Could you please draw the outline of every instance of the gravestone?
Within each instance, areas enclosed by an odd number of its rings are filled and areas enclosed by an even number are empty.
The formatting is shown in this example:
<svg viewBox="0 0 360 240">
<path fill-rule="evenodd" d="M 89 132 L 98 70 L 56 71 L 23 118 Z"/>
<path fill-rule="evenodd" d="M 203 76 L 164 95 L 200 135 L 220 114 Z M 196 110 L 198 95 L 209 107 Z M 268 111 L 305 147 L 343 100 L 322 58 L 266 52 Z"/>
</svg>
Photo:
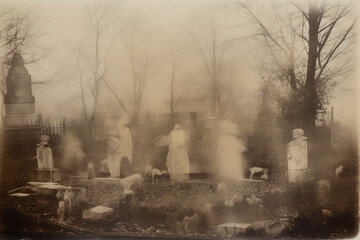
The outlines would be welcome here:
<svg viewBox="0 0 360 240">
<path fill-rule="evenodd" d="M 34 123 L 38 123 L 40 118 L 35 112 L 35 99 L 32 94 L 31 83 L 31 76 L 28 72 L 24 65 L 24 60 L 19 52 L 15 52 L 12 58 L 11 62 L 11 66 L 6 79 L 7 92 L 4 98 L 5 108 L 5 115 L 3 118 L 3 123 L 4 127 L 8 128 L 21 127 L 28 124 Z"/>
</svg>

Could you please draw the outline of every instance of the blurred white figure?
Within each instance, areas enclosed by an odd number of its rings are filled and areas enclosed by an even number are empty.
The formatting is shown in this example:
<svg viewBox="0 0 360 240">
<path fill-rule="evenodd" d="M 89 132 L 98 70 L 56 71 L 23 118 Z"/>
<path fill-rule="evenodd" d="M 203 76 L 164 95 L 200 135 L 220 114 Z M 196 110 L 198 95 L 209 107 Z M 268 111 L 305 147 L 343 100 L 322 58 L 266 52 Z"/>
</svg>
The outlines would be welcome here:
<svg viewBox="0 0 360 240">
<path fill-rule="evenodd" d="M 185 135 L 179 124 L 176 124 L 173 131 L 170 133 L 169 144 L 169 151 L 167 157 L 167 161 L 166 165 L 171 179 L 179 181 L 184 180 L 188 180 L 189 176 L 189 161 L 187 151 L 185 145 Z"/>
<path fill-rule="evenodd" d="M 110 175 L 110 177 L 116 178 L 120 177 L 121 159 L 121 155 L 119 147 L 120 141 L 117 137 L 110 136 L 112 137 L 109 137 L 107 145 L 107 157 L 105 161 L 106 161 L 107 165 Z"/>
<path fill-rule="evenodd" d="M 221 134 L 218 142 L 217 157 L 218 164 L 219 168 L 219 174 L 221 178 L 238 180 L 243 178 L 243 158 L 242 153 L 247 150 L 242 141 L 237 137 L 238 129 L 237 125 L 230 121 L 226 121 L 221 122 L 220 128 Z"/>
<path fill-rule="evenodd" d="M 130 120 L 128 116 L 125 113 L 120 119 L 117 128 L 119 139 L 119 147 L 122 157 L 127 157 L 130 163 L 132 163 L 132 153 L 133 149 L 132 136 L 130 131 L 128 127 L 126 126 L 130 124 Z"/>
<path fill-rule="evenodd" d="M 63 140 L 64 145 L 63 154 L 63 167 L 66 169 L 74 171 L 79 171 L 83 170 L 84 166 L 84 160 L 85 156 L 84 152 L 82 148 L 82 144 L 79 140 L 79 139 L 75 137 L 70 133 L 66 133 Z"/>
<path fill-rule="evenodd" d="M 340 165 L 336 168 L 335 172 L 335 176 L 337 177 L 341 176 L 342 172 L 343 172 L 343 168 L 345 168 L 341 165 Z"/>
<path fill-rule="evenodd" d="M 37 145 L 36 151 L 37 155 L 38 169 L 48 169 L 52 170 L 54 168 L 53 164 L 53 160 L 52 151 L 50 147 L 49 148 L 49 143 L 50 137 L 46 135 L 42 135 L 40 139 L 40 143 L 38 144 Z"/>
<path fill-rule="evenodd" d="M 293 138 L 294 140 L 289 143 L 288 146 L 287 152 L 288 168 L 290 170 L 294 170 L 307 169 L 308 167 L 308 154 L 307 143 L 307 139 L 304 135 L 304 131 L 301 129 L 294 129 L 292 133 L 293 133 Z"/>
</svg>

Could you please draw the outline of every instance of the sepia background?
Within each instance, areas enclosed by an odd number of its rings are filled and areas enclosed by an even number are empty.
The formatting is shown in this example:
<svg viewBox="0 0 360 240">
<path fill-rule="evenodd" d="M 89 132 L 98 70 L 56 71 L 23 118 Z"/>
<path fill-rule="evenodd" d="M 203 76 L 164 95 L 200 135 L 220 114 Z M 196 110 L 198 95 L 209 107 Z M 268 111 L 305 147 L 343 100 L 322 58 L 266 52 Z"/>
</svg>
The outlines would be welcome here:
<svg viewBox="0 0 360 240">
<path fill-rule="evenodd" d="M 61 173 L 61 184 L 87 189 L 87 207 L 102 205 L 113 208 L 116 213 L 128 209 L 129 218 L 109 217 L 101 223 L 83 223 L 80 208 L 61 227 L 68 233 L 78 231 L 81 227 L 87 234 L 103 233 L 144 236 L 155 234 L 177 237 L 220 237 L 218 225 L 230 222 L 252 223 L 276 218 L 284 226 L 280 233 L 259 232 L 258 227 L 246 237 L 313 237 L 338 238 L 355 236 L 358 231 L 358 209 L 359 59 L 358 19 L 360 12 L 359 2 L 351 0 L 296 1 L 288 0 L 270 1 L 190 0 L 124 0 L 110 1 L 24 0 L 18 1 L 2 0 L 0 4 L 0 43 L 1 139 L 1 186 L 4 206 L 12 201 L 7 192 L 34 181 L 32 172 L 36 167 L 36 146 L 42 134 L 49 135 L 55 166 Z M 133 167 L 132 171 L 146 177 L 146 166 L 165 171 L 168 151 L 167 139 L 175 124 L 180 124 L 187 138 L 186 147 L 190 160 L 190 181 L 176 185 L 166 179 L 156 185 L 150 182 L 137 188 L 132 198 L 126 198 L 115 190 L 111 191 L 105 187 L 93 188 L 93 182 L 74 180 L 89 173 L 88 163 L 92 163 L 96 172 L 100 172 L 101 162 L 107 155 L 107 141 L 116 129 L 118 121 L 125 115 L 129 117 L 129 126 L 134 146 L 132 151 Z M 38 121 L 24 123 L 14 135 L 4 121 L 5 111 L 4 98 L 8 92 L 7 79 L 13 56 L 19 52 L 31 77 L 31 85 Z M 236 136 L 236 151 L 241 152 L 242 180 L 225 184 L 217 178 L 219 157 L 218 142 L 226 128 L 223 121 L 235 129 L 231 134 Z M 307 139 L 310 177 L 306 183 L 292 185 L 287 182 L 287 146 L 293 139 L 292 130 L 302 128 Z M 16 200 L 17 207 L 25 206 L 47 219 L 56 220 L 57 204 L 42 208 L 40 204 L 35 206 Z M 248 169 L 260 167 L 261 173 L 269 171 L 269 185 L 264 185 L 260 178 L 253 180 Z M 33 227 L 9 227 L 2 224 L 1 229 L 5 234 L 9 231 L 20 233 Z M 34 227 L 48 236 L 59 233 L 49 225 Z M 68 158 L 67 146 L 74 146 L 82 161 Z M 314 229 L 307 229 L 309 225 L 326 227 L 323 233 Z M 200 207 L 212 205 L 214 209 L 211 214 Z M 185 217 L 199 213 L 199 221 Z M 192 128 L 202 133 L 193 139 Z M 4 210 L 3 219 L 12 214 Z M 187 229 L 185 221 L 196 227 Z M 260 198 L 262 202 L 260 206 L 254 203 Z M 173 200 L 182 207 L 174 207 Z M 79 229 L 69 229 L 72 224 Z"/>
</svg>

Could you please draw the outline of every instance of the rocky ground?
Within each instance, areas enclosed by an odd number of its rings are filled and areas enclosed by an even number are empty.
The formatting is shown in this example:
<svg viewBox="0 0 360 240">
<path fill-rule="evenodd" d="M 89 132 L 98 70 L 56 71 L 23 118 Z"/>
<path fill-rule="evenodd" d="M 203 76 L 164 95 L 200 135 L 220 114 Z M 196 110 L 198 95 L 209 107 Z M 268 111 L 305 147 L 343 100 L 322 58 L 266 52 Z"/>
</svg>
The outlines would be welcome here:
<svg viewBox="0 0 360 240">
<path fill-rule="evenodd" d="M 9 197 L 6 193 L 2 192 L 2 201 L 20 212 L 29 214 L 39 221 L 47 224 L 49 232 L 60 234 L 70 233 L 93 236 L 176 236 L 196 238 L 216 238 L 220 236 L 215 229 L 217 225 L 228 222 L 238 222 L 251 224 L 244 235 L 248 237 L 322 237 L 327 238 L 352 236 L 358 232 L 358 191 L 357 178 L 353 177 L 341 178 L 330 177 L 331 173 L 318 173 L 317 177 L 303 184 L 290 184 L 280 178 L 273 181 L 247 181 L 221 183 L 215 180 L 193 180 L 182 183 L 175 183 L 164 179 L 158 183 L 146 182 L 140 185 L 133 185 L 134 194 L 125 196 L 120 188 L 115 186 L 101 185 L 94 186 L 90 180 L 71 184 L 87 189 L 87 203 L 80 206 L 71 213 L 63 223 L 58 222 L 56 199 L 39 200 L 38 195 L 31 195 L 25 198 Z M 106 206 L 114 209 L 112 214 L 101 220 L 84 220 L 81 216 L 82 210 L 100 205 Z M 322 195 L 318 193 L 317 182 L 324 178 L 328 179 L 331 186 L 331 194 L 322 199 Z M 44 224 L 38 223 L 24 226 L 16 231 L 29 232 L 44 232 L 47 228 L 39 228 Z M 190 227 L 185 227 L 183 223 L 185 216 L 194 216 L 195 212 L 199 218 L 190 223 Z M 50 226 L 61 226 L 55 231 Z M 267 226 L 270 221 L 272 230 Z"/>
</svg>

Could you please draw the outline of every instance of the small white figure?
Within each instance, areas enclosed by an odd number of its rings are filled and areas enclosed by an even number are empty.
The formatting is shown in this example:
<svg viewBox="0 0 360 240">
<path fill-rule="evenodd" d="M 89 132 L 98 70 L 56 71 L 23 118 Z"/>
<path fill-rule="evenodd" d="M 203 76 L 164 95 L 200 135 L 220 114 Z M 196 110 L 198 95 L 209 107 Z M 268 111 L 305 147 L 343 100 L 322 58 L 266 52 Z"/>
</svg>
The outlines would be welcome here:
<svg viewBox="0 0 360 240">
<path fill-rule="evenodd" d="M 162 171 L 161 171 L 158 169 L 154 168 L 151 173 L 152 179 L 152 183 L 154 183 L 156 179 L 156 183 L 157 182 L 159 181 L 159 177 L 163 175 L 168 174 L 168 173 L 166 170 Z"/>
<path fill-rule="evenodd" d="M 342 172 L 344 167 L 341 165 L 340 165 L 336 168 L 335 172 L 335 176 L 337 177 L 341 176 Z"/>
<path fill-rule="evenodd" d="M 64 200 L 66 205 L 68 206 L 69 211 L 70 213 L 72 209 L 75 204 L 75 200 L 73 191 L 70 189 L 66 189 L 64 195 Z"/>
</svg>

